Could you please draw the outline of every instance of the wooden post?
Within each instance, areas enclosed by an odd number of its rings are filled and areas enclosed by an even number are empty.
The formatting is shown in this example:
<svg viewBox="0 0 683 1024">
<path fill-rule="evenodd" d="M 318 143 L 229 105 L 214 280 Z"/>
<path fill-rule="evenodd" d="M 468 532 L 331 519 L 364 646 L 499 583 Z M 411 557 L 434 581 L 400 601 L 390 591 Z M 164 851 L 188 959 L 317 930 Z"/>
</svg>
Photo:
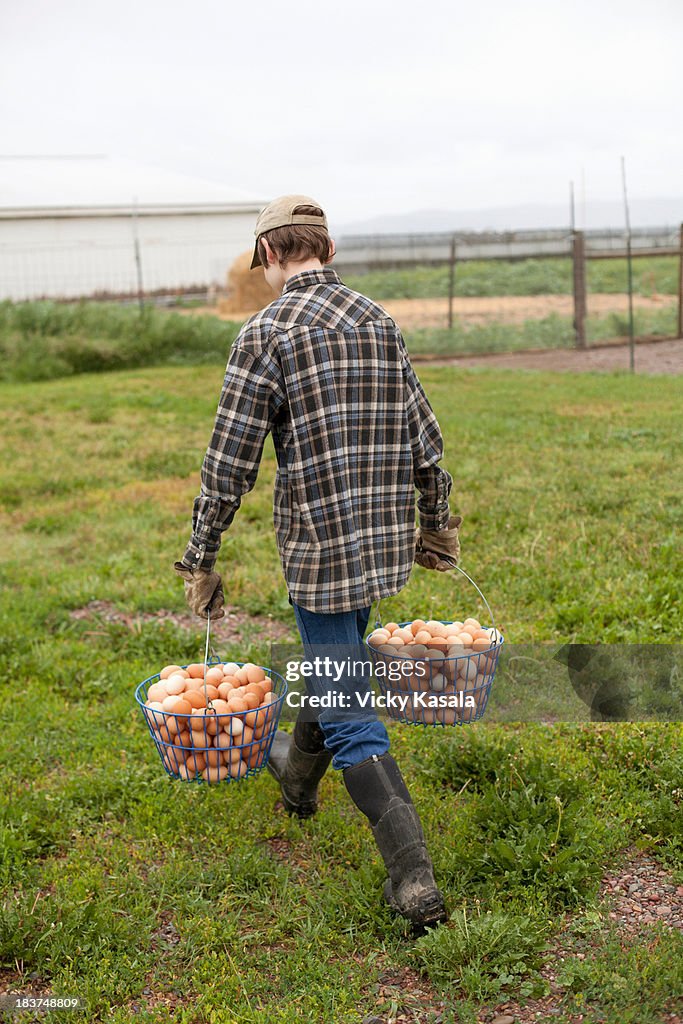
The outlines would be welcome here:
<svg viewBox="0 0 683 1024">
<path fill-rule="evenodd" d="M 574 306 L 574 319 L 573 323 L 575 335 L 575 347 L 579 349 L 586 349 L 586 331 L 585 327 L 586 315 L 586 269 L 584 232 L 575 230 L 572 236 L 573 288 Z"/>
<path fill-rule="evenodd" d="M 680 225 L 680 237 L 679 241 L 680 245 L 679 262 L 679 277 L 678 300 L 678 312 L 677 335 L 678 339 L 683 338 L 683 224 Z"/>
<path fill-rule="evenodd" d="M 456 245 L 454 234 L 451 238 L 450 248 L 449 269 L 448 315 L 448 329 L 452 329 L 453 325 L 453 305 L 455 277 Z"/>
</svg>

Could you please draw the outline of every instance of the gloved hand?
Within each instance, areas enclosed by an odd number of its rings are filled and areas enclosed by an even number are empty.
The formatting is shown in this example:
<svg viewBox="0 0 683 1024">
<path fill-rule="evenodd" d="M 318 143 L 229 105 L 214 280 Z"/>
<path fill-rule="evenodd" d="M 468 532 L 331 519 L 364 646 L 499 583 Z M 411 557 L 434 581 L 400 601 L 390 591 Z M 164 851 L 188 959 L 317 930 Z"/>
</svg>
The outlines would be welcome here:
<svg viewBox="0 0 683 1024">
<path fill-rule="evenodd" d="M 416 545 L 415 562 L 425 568 L 440 571 L 452 570 L 459 559 L 460 549 L 458 530 L 463 520 L 460 514 L 449 518 L 447 529 L 437 531 L 418 529 L 416 535 Z"/>
<path fill-rule="evenodd" d="M 184 580 L 185 594 L 188 605 L 193 613 L 203 618 L 208 618 L 207 608 L 210 612 L 212 621 L 224 617 L 224 593 L 221 577 L 217 572 L 198 568 L 193 569 L 179 561 L 174 563 L 174 569 Z"/>
</svg>

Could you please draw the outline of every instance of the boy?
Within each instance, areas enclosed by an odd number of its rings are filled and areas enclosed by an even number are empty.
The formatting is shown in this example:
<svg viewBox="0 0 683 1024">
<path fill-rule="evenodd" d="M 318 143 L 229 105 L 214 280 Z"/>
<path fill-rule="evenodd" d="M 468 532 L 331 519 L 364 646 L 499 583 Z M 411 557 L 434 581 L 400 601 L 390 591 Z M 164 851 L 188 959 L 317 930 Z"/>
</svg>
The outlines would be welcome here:
<svg viewBox="0 0 683 1024">
<path fill-rule="evenodd" d="M 373 601 L 399 592 L 408 579 L 414 562 L 439 571 L 450 570 L 459 555 L 458 530 L 462 517 L 449 515 L 450 475 L 437 465 L 444 451 L 438 423 L 411 365 L 398 326 L 377 303 L 345 287 L 330 264 L 336 252 L 324 212 L 310 196 L 288 195 L 272 201 L 258 216 L 252 269 L 259 267 L 278 298 L 244 324 L 229 357 L 212 437 L 202 466 L 200 495 L 194 501 L 192 538 L 176 570 L 184 579 L 189 606 L 197 615 L 223 616 L 222 579 L 213 569 L 223 532 L 230 524 L 244 494 L 254 486 L 266 436 L 272 433 L 278 463 L 274 501 L 274 522 L 283 573 L 304 645 L 362 643 Z M 388 733 L 380 720 L 309 721 L 300 713 L 291 736 L 278 729 L 267 766 L 279 782 L 286 811 L 306 818 L 317 811 L 317 786 L 330 763 L 341 772 L 349 795 L 367 818 L 389 874 L 384 891 L 389 904 L 419 929 L 447 919 L 443 898 L 435 883 L 419 817 L 390 749 Z M 419 490 L 420 530 L 415 535 L 415 487 Z"/>
</svg>

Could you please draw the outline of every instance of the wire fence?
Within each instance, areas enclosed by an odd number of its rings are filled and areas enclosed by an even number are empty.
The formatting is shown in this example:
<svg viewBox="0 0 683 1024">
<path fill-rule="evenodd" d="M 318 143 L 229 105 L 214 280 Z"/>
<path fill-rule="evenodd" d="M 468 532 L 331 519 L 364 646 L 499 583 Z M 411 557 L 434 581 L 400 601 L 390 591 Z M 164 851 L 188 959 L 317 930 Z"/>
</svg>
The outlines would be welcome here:
<svg viewBox="0 0 683 1024">
<path fill-rule="evenodd" d="M 409 336 L 412 352 L 447 354 L 505 351 L 533 348 L 584 348 L 629 339 L 629 280 L 625 235 L 621 232 L 548 231 L 509 233 L 504 235 L 394 236 L 348 239 L 339 252 L 338 265 L 346 282 L 381 302 Z M 683 305 L 683 227 L 633 232 L 631 250 L 635 341 L 681 337 Z"/>
</svg>

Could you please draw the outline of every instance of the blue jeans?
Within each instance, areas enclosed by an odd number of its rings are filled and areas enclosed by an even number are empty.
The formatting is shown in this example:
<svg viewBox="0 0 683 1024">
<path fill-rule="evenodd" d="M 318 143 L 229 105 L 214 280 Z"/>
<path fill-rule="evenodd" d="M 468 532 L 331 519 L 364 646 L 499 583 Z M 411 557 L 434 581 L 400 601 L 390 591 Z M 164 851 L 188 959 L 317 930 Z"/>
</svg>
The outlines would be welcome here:
<svg viewBox="0 0 683 1024">
<path fill-rule="evenodd" d="M 324 716 L 317 721 L 325 737 L 325 746 L 332 754 L 332 768 L 340 770 L 355 765 L 375 754 L 380 755 L 389 751 L 390 741 L 385 725 L 376 717 L 363 721 L 325 721 Z M 291 601 L 304 647 L 320 645 L 342 644 L 348 646 L 362 643 L 371 610 L 369 607 L 342 613 L 315 613 Z"/>
</svg>

